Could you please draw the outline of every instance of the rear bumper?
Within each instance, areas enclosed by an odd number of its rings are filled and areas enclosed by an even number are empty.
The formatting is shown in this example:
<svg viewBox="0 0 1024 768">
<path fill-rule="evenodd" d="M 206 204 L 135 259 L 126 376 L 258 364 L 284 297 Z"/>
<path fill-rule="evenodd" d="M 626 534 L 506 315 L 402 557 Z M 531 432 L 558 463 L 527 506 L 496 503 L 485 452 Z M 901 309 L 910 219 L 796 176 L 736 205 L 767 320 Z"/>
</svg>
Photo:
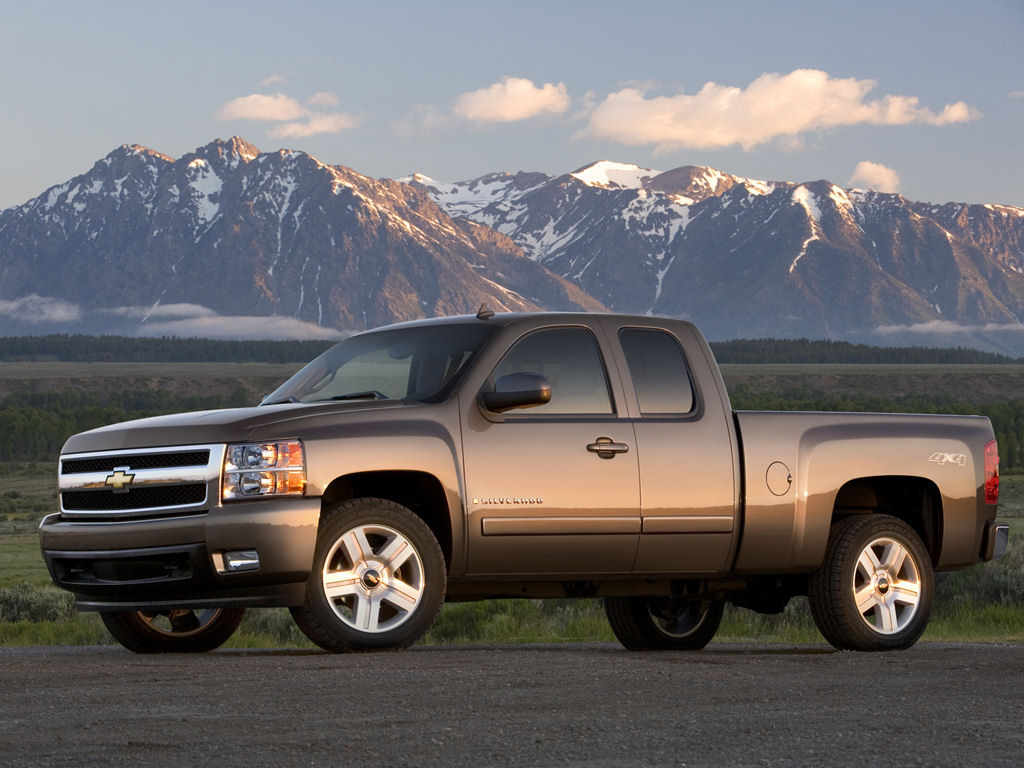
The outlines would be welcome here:
<svg viewBox="0 0 1024 768">
<path fill-rule="evenodd" d="M 1000 558 L 1005 554 L 1008 545 L 1009 531 L 1009 524 L 995 520 L 987 523 L 983 539 L 982 554 L 983 561 L 989 561 Z"/>
<path fill-rule="evenodd" d="M 81 610 L 138 610 L 174 607 L 255 606 L 284 606 L 301 604 L 313 557 L 320 510 L 319 498 L 241 502 L 182 517 L 109 522 L 62 520 L 58 514 L 46 517 L 40 527 L 41 550 L 54 583 L 75 593 Z M 226 570 L 224 553 L 237 551 L 258 552 L 258 566 L 235 572 Z"/>
</svg>

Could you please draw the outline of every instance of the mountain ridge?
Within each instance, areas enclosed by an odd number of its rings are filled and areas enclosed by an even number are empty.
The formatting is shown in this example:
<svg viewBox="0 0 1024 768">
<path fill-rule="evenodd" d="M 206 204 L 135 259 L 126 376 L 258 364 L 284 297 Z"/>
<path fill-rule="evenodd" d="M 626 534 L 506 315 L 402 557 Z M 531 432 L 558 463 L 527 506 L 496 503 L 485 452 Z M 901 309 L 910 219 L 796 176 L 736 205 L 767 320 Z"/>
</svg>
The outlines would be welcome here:
<svg viewBox="0 0 1024 768">
<path fill-rule="evenodd" d="M 755 180 L 703 166 L 684 166 L 663 171 L 603 159 L 562 174 L 496 172 L 458 183 L 439 182 L 419 173 L 399 180 L 375 179 L 295 150 L 264 151 L 237 136 L 208 143 L 177 159 L 140 145 L 121 144 L 88 171 L 0 213 L 0 321 L 3 333 L 43 332 L 56 329 L 201 335 L 251 326 L 308 335 L 323 327 L 347 331 L 415 317 L 470 312 L 484 302 L 496 310 L 599 309 L 690 318 L 714 339 L 766 336 L 831 338 L 874 343 L 977 345 L 1017 355 L 1024 304 L 1024 210 L 1010 205 L 914 202 L 896 194 L 847 189 L 825 180 L 804 182 Z"/>
</svg>

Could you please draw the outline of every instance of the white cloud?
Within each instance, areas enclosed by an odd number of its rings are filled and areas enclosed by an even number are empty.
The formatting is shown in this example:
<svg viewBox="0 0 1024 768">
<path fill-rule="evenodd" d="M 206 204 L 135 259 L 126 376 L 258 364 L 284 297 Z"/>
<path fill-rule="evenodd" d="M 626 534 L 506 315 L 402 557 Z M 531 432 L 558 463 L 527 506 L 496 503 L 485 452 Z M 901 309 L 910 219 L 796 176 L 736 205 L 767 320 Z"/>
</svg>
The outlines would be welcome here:
<svg viewBox="0 0 1024 768">
<path fill-rule="evenodd" d="M 314 108 L 337 106 L 339 102 L 337 95 L 327 92 L 318 92 L 308 99 L 306 105 L 291 97 L 280 93 L 271 96 L 258 94 L 235 98 L 221 106 L 215 117 L 219 121 L 248 120 L 284 123 L 271 129 L 269 135 L 276 138 L 287 137 L 305 137 L 325 133 L 336 134 L 360 124 L 358 118 L 343 113 L 318 111 Z"/>
<path fill-rule="evenodd" d="M 655 145 L 657 152 L 681 148 L 719 148 L 736 145 L 748 150 L 779 137 L 792 137 L 804 132 L 854 124 L 901 125 L 915 122 L 936 125 L 964 122 L 980 118 L 980 113 L 962 102 L 948 104 L 938 114 L 920 105 L 917 97 L 885 95 L 875 100 L 867 100 L 867 95 L 876 85 L 875 81 L 831 77 L 825 71 L 805 69 L 786 74 L 764 73 L 744 89 L 708 82 L 694 95 L 683 93 L 667 97 L 648 97 L 645 90 L 627 87 L 607 96 L 592 112 L 588 125 L 581 135 L 631 145 Z"/>
<path fill-rule="evenodd" d="M 335 94 L 328 92 L 317 92 L 305 102 L 310 106 L 335 107 L 339 105 L 339 99 Z"/>
<path fill-rule="evenodd" d="M 341 113 L 333 114 L 311 115 L 303 122 L 291 122 L 276 126 L 269 131 L 269 135 L 276 138 L 287 137 L 306 137 L 319 134 L 336 134 L 358 125 L 358 118 Z"/>
<path fill-rule="evenodd" d="M 148 306 L 127 306 L 111 308 L 103 308 L 96 310 L 102 314 L 108 314 L 142 320 L 146 318 L 188 318 L 216 316 L 216 312 L 204 306 L 195 304 L 181 302 L 183 303 L 159 304 Z"/>
<path fill-rule="evenodd" d="M 78 322 L 82 316 L 80 308 L 76 305 L 61 299 L 32 294 L 21 298 L 12 300 L 0 300 L 0 316 L 5 316 L 17 321 L 33 324 Z"/>
<path fill-rule="evenodd" d="M 205 306 L 192 303 L 181 302 L 146 306 L 128 306 L 96 309 L 97 314 L 124 317 L 139 322 L 133 333 L 138 336 L 156 337 L 165 336 L 235 339 L 336 339 L 346 335 L 340 331 L 289 317 L 241 316 L 222 316 L 212 309 Z"/>
<path fill-rule="evenodd" d="M 991 333 L 996 332 L 1012 332 L 1019 333 L 1024 332 L 1024 325 L 1013 323 L 990 323 L 975 325 L 960 324 L 952 321 L 940 320 L 935 320 L 926 322 L 908 325 L 884 325 L 876 327 L 875 331 L 882 335 L 890 335 L 907 333 L 924 335 L 931 334 L 973 334 L 981 332 Z"/>
<path fill-rule="evenodd" d="M 1009 93 L 1009 98 L 1019 99 L 1024 98 L 1024 90 L 1014 90 Z"/>
<path fill-rule="evenodd" d="M 274 74 L 260 81 L 260 85 L 265 86 L 276 84 L 284 83 L 287 79 L 284 75 L 280 74 Z"/>
<path fill-rule="evenodd" d="M 896 171 L 884 165 L 868 161 L 863 161 L 858 163 L 849 181 L 847 186 L 856 186 L 860 184 L 877 191 L 885 193 L 894 193 L 898 191 L 900 186 L 900 179 Z"/>
<path fill-rule="evenodd" d="M 284 94 L 279 93 L 274 95 L 256 94 L 235 98 L 223 104 L 216 114 L 216 119 L 221 121 L 234 120 L 275 121 L 295 120 L 306 116 L 309 110 L 296 100 Z"/>
<path fill-rule="evenodd" d="M 228 339 L 282 340 L 317 339 L 341 339 L 345 334 L 335 329 L 327 328 L 293 318 L 281 317 L 229 316 L 214 315 L 158 322 L 148 322 L 140 326 L 135 333 L 139 336 L 176 336 L 180 338 L 198 337 Z"/>
<path fill-rule="evenodd" d="M 561 114 L 569 108 L 570 100 L 564 83 L 553 84 L 547 83 L 538 88 L 530 79 L 508 77 L 488 87 L 462 94 L 457 98 L 454 110 L 455 114 L 468 120 L 484 122 L 511 122 L 529 119 L 545 113 Z"/>
</svg>

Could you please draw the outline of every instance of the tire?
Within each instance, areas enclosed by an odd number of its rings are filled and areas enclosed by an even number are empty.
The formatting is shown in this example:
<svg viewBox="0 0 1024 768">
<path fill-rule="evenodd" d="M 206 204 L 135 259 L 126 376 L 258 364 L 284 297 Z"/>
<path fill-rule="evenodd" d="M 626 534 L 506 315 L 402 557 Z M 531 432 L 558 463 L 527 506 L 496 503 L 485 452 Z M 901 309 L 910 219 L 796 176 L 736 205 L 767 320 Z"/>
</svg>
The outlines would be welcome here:
<svg viewBox="0 0 1024 768">
<path fill-rule="evenodd" d="M 605 612 L 615 636 L 628 650 L 700 650 L 710 642 L 720 625 L 724 609 L 724 600 L 709 601 L 689 600 L 680 597 L 658 598 L 632 597 L 609 597 L 604 600 Z"/>
<path fill-rule="evenodd" d="M 832 527 L 822 568 L 810 576 L 808 587 L 810 608 L 816 624 L 827 641 L 838 649 L 864 651 L 902 650 L 911 647 L 920 637 L 928 623 L 934 594 L 934 579 L 931 561 L 921 539 L 907 523 L 890 516 L 873 514 L 842 519 Z"/>
<path fill-rule="evenodd" d="M 423 520 L 401 505 L 384 499 L 363 498 L 340 502 L 324 512 L 321 519 L 312 572 L 307 584 L 305 604 L 290 609 L 296 624 L 318 646 L 332 652 L 397 649 L 409 646 L 426 633 L 437 617 L 444 599 L 446 584 L 445 561 L 436 537 Z"/>
<path fill-rule="evenodd" d="M 216 649 L 229 639 L 241 621 L 246 609 L 239 607 L 233 608 L 185 609 L 155 612 L 146 611 L 100 612 L 101 619 L 108 630 L 121 645 L 136 653 L 189 653 L 204 652 Z"/>
</svg>

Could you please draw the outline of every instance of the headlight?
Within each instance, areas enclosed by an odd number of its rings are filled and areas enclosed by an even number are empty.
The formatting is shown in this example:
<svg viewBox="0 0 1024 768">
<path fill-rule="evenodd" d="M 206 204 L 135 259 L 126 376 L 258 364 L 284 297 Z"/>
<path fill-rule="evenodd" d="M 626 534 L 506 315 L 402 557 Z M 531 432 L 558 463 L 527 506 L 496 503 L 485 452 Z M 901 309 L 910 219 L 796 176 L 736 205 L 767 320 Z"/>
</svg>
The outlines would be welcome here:
<svg viewBox="0 0 1024 768">
<path fill-rule="evenodd" d="M 266 443 L 228 444 L 222 474 L 222 501 L 268 496 L 303 495 L 305 486 L 304 454 L 301 441 L 290 440 Z"/>
</svg>

